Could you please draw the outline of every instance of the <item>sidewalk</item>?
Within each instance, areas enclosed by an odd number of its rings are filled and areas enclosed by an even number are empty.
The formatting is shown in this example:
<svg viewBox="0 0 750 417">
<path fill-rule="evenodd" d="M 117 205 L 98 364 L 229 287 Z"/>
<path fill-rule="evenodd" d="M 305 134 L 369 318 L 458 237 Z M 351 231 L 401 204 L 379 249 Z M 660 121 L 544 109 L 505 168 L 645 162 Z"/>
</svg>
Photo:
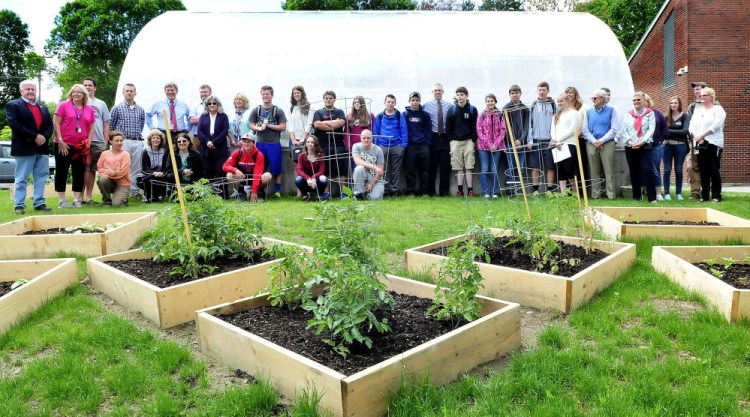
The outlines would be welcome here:
<svg viewBox="0 0 750 417">
<path fill-rule="evenodd" d="M 729 192 L 750 193 L 750 184 L 725 184 L 727 185 L 722 184 L 722 191 Z"/>
</svg>

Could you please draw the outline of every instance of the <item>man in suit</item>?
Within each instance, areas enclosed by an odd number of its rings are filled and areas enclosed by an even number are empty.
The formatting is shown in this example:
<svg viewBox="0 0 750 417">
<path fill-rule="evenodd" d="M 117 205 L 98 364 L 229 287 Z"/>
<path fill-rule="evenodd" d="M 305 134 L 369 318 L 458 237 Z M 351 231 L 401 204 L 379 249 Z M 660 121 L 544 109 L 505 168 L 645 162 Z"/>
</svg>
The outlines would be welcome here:
<svg viewBox="0 0 750 417">
<path fill-rule="evenodd" d="M 45 204 L 44 193 L 45 183 L 49 175 L 49 154 L 48 141 L 53 132 L 52 118 L 48 109 L 43 103 L 37 101 L 37 83 L 32 80 L 25 80 L 20 83 L 21 98 L 6 103 L 7 123 L 12 131 L 11 154 L 16 161 L 14 192 L 13 196 L 15 213 L 21 215 L 25 214 L 25 204 L 27 184 L 30 175 L 33 175 L 33 206 L 36 211 L 51 211 Z"/>
</svg>

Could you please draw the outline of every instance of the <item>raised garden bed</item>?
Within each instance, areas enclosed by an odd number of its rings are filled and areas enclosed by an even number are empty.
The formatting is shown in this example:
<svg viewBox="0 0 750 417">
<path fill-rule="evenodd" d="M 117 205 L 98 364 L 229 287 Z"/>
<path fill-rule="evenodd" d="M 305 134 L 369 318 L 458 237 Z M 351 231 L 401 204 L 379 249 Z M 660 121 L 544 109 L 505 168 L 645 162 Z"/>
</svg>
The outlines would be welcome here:
<svg viewBox="0 0 750 417">
<path fill-rule="evenodd" d="M 29 313 L 36 309 L 47 300 L 59 294 L 66 288 L 78 282 L 76 264 L 75 259 L 41 259 L 39 260 L 22 260 L 0 261 L 0 283 L 10 283 L 23 279 L 28 282 L 0 297 L 0 333 L 4 332 L 12 325 Z"/>
<path fill-rule="evenodd" d="M 29 216 L 0 225 L 0 257 L 4 259 L 32 259 L 50 257 L 61 251 L 91 257 L 124 251 L 132 247 L 140 235 L 154 224 L 155 212 L 125 213 L 113 213 L 102 214 L 84 214 Z M 100 226 L 122 222 L 120 226 L 105 232 L 72 234 L 68 233 L 59 233 L 24 235 L 28 232 L 55 229 L 63 229 L 70 226 L 78 226 L 87 223 L 93 223 Z"/>
<path fill-rule="evenodd" d="M 666 275 L 673 281 L 690 291 L 700 294 L 706 298 L 708 302 L 715 306 L 728 321 L 732 323 L 742 318 L 750 319 L 750 290 L 736 288 L 711 274 L 694 265 L 708 259 L 715 259 L 720 265 L 727 262 L 722 258 L 744 259 L 750 255 L 750 246 L 654 246 L 652 253 L 652 265 L 658 271 Z"/>
<path fill-rule="evenodd" d="M 196 321 L 201 351 L 227 364 L 256 376 L 269 378 L 282 395 L 295 396 L 303 390 L 316 391 L 321 397 L 321 406 L 337 416 L 380 416 L 386 413 L 387 394 L 396 388 L 403 377 L 428 375 L 434 384 L 444 384 L 482 363 L 490 361 L 508 353 L 520 345 L 520 321 L 518 304 L 479 296 L 483 305 L 481 318 L 375 365 L 350 375 L 345 375 L 228 323 L 217 316 L 233 314 L 269 305 L 266 293 L 199 311 Z M 388 275 L 386 282 L 390 291 L 432 299 L 435 286 Z"/>
<path fill-rule="evenodd" d="M 87 263 L 92 287 L 108 295 L 127 308 L 139 312 L 162 328 L 169 328 L 195 319 L 195 311 L 197 310 L 246 297 L 257 293 L 269 283 L 267 269 L 278 260 L 265 262 L 232 271 L 162 288 L 109 265 L 105 262 L 138 259 L 151 259 L 154 255 L 140 250 L 134 250 L 125 252 L 88 259 Z M 263 242 L 269 243 L 293 244 L 269 238 L 263 238 Z"/>
<path fill-rule="evenodd" d="M 604 233 L 613 238 L 638 238 L 648 236 L 666 239 L 684 239 L 690 237 L 696 237 L 713 242 L 718 242 L 730 238 L 740 238 L 744 241 L 750 241 L 750 221 L 710 208 L 628 207 L 598 207 L 593 210 L 593 217 Z M 660 225 L 640 223 L 656 221 L 667 221 L 682 222 L 686 224 Z M 718 223 L 718 225 L 710 225 L 700 224 L 705 222 Z"/>
<path fill-rule="evenodd" d="M 569 277 L 525 270 L 478 262 L 481 273 L 484 278 L 482 294 L 519 303 L 523 305 L 543 309 L 549 308 L 568 313 L 574 308 L 591 299 L 594 295 L 608 286 L 630 267 L 634 260 L 636 253 L 634 244 L 595 240 L 591 246 L 610 255 L 585 269 Z M 406 269 L 413 272 L 436 274 L 437 263 L 446 257 L 431 253 L 435 249 L 446 249 L 460 239 L 466 239 L 466 234 L 453 237 L 406 250 L 404 255 Z M 583 246 L 583 239 L 574 237 L 550 235 L 552 239 L 576 246 Z M 500 229 L 490 229 L 495 236 L 507 236 L 510 232 Z"/>
</svg>

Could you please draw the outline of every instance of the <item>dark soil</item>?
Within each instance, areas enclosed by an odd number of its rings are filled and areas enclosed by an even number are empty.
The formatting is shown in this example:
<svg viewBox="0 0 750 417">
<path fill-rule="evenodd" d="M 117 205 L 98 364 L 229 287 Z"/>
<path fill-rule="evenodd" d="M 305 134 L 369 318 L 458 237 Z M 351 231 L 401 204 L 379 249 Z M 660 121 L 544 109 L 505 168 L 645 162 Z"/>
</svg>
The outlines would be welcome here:
<svg viewBox="0 0 750 417">
<path fill-rule="evenodd" d="M 494 246 L 490 248 L 485 248 L 490 258 L 489 264 L 537 272 L 552 273 L 549 265 L 537 271 L 537 263 L 531 257 L 521 253 L 522 246 L 521 242 L 508 245 L 510 241 L 510 237 L 497 237 L 494 241 Z M 593 249 L 588 254 L 584 248 L 558 241 L 560 249 L 554 256 L 557 261 L 558 270 L 553 274 L 559 276 L 570 277 L 585 269 L 610 255 L 598 249 Z M 430 249 L 430 253 L 447 257 L 449 247 Z M 562 261 L 576 259 L 575 265 L 571 266 L 569 262 Z M 485 260 L 477 258 L 476 261 L 485 262 Z"/>
<path fill-rule="evenodd" d="M 750 264 L 733 264 L 729 269 L 725 269 L 723 265 L 719 265 L 709 266 L 706 262 L 694 263 L 695 266 L 708 273 L 715 276 L 710 270 L 713 269 L 723 273 L 722 277 L 716 277 L 738 289 L 750 289 Z"/>
<path fill-rule="evenodd" d="M 447 321 L 440 321 L 425 315 L 433 300 L 393 293 L 397 305 L 394 310 L 387 309 L 376 312 L 377 318 L 386 318 L 392 329 L 392 333 L 380 334 L 375 331 L 367 334 L 374 342 L 371 350 L 358 344 L 349 347 L 350 352 L 345 358 L 333 351 L 331 347 L 321 340 L 331 337 L 326 334 L 316 335 L 313 329 L 305 329 L 313 314 L 298 308 L 290 312 L 287 308 L 265 307 L 250 310 L 231 315 L 219 316 L 225 321 L 346 375 L 351 375 L 451 331 L 455 328 Z"/>
<path fill-rule="evenodd" d="M 0 297 L 4 296 L 6 294 L 12 292 L 11 287 L 13 283 L 13 281 L 9 281 L 7 282 L 0 282 Z"/>
<path fill-rule="evenodd" d="M 50 228 L 52 229 L 34 230 L 26 231 L 21 235 L 35 235 L 56 234 L 73 234 L 79 232 L 78 230 L 70 231 L 66 231 L 65 228 Z M 104 233 L 98 230 L 80 230 L 80 233 L 84 234 L 97 233 Z"/>
<path fill-rule="evenodd" d="M 175 261 L 163 262 L 156 262 L 150 259 L 138 259 L 136 260 L 110 261 L 105 262 L 105 263 L 127 273 L 161 288 L 164 288 L 187 282 L 194 280 L 178 275 L 171 275 L 172 270 L 179 264 Z M 265 262 L 273 260 L 275 257 L 268 255 L 263 255 L 264 248 L 250 250 L 245 254 L 248 258 L 239 258 L 235 259 L 227 257 L 219 258 L 209 263 L 217 268 L 210 273 L 200 273 L 198 279 L 227 272 Z"/>
<path fill-rule="evenodd" d="M 716 222 L 702 221 L 682 221 L 660 220 L 656 220 L 652 221 L 624 221 L 623 224 L 649 225 L 675 225 L 698 226 L 720 226 L 720 224 Z"/>
</svg>

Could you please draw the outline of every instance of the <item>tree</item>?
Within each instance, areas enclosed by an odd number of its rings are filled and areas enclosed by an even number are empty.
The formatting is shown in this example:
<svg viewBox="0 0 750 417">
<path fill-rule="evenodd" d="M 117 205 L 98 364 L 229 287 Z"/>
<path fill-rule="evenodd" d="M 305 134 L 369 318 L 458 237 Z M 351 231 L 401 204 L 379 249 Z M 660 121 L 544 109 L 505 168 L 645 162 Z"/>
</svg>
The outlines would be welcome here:
<svg viewBox="0 0 750 417">
<path fill-rule="evenodd" d="M 522 0 L 485 0 L 479 8 L 479 10 L 486 11 L 520 11 L 524 10 L 523 6 L 525 2 Z"/>
<path fill-rule="evenodd" d="M 471 0 L 418 0 L 416 4 L 416 10 L 429 11 L 471 11 L 476 9 L 475 3 Z"/>
<path fill-rule="evenodd" d="M 5 103 L 20 96 L 19 83 L 26 78 L 25 53 L 30 47 L 28 27 L 20 18 L 17 14 L 9 10 L 0 10 L 0 101 L 4 110 Z M 5 117 L 3 117 L 0 123 L 4 125 L 5 121 Z"/>
<path fill-rule="evenodd" d="M 289 11 L 296 10 L 414 10 L 415 4 L 410 0 L 288 0 L 282 3 L 282 8 Z"/>
<path fill-rule="evenodd" d="M 594 0 L 589 2 L 581 3 L 576 6 L 575 11 L 591 13 L 600 19 L 612 29 L 622 46 L 626 56 L 631 54 L 663 4 L 663 0 Z"/>
<path fill-rule="evenodd" d="M 116 89 L 119 75 L 130 45 L 140 30 L 152 19 L 169 10 L 186 10 L 181 0 L 75 0 L 65 4 L 55 18 L 55 24 L 44 50 L 49 54 L 56 54 L 65 68 L 55 73 L 55 81 L 62 86 L 64 93 L 73 83 L 80 83 L 85 76 L 92 76 L 97 82 L 97 96 L 112 105 L 116 93 Z"/>
<path fill-rule="evenodd" d="M 529 11 L 538 11 L 561 12 L 567 12 L 575 10 L 577 4 L 577 0 L 525 0 L 524 10 Z"/>
</svg>

